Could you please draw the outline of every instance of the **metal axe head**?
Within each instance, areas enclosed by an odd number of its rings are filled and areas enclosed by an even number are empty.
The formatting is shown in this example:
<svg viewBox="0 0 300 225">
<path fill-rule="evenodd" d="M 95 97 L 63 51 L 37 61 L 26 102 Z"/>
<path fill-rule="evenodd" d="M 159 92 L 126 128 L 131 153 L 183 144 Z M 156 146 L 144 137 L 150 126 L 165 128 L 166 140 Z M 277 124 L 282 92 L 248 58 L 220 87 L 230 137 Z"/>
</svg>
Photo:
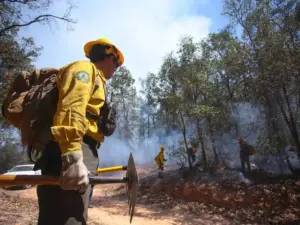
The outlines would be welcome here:
<svg viewBox="0 0 300 225">
<path fill-rule="evenodd" d="M 126 177 L 127 181 L 126 190 L 127 188 L 128 202 L 129 208 L 130 222 L 131 224 L 134 213 L 136 202 L 138 190 L 138 176 L 134 160 L 132 153 L 131 152 L 129 158 L 128 163 Z"/>
</svg>

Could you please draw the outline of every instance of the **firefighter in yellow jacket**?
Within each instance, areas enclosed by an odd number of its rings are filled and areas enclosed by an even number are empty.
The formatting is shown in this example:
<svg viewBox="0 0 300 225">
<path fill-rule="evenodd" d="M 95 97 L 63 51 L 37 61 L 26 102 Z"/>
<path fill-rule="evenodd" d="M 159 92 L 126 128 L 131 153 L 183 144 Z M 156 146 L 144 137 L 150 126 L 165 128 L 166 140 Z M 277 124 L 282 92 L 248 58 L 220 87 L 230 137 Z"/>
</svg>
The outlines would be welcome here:
<svg viewBox="0 0 300 225">
<path fill-rule="evenodd" d="M 161 145 L 160 147 L 160 151 L 158 155 L 155 158 L 156 164 L 161 171 L 165 170 L 164 169 L 164 165 L 167 160 L 165 159 L 164 154 L 164 145 Z"/>
<path fill-rule="evenodd" d="M 97 149 L 104 140 L 104 136 L 110 136 L 114 129 L 113 127 L 107 127 L 107 121 L 111 119 L 115 121 L 115 112 L 111 115 L 109 105 L 106 99 L 106 81 L 112 77 L 117 68 L 123 64 L 124 58 L 120 50 L 106 38 L 102 38 L 97 40 L 89 42 L 84 46 L 84 51 L 86 56 L 91 61 L 76 61 L 60 69 L 57 77 L 58 95 L 57 109 L 51 129 L 52 139 L 45 148 L 43 155 L 36 163 L 36 167 L 41 169 L 43 175 L 52 175 L 59 176 L 60 186 L 52 186 L 42 185 L 37 187 L 37 191 L 39 207 L 39 213 L 38 224 L 68 225 L 87 224 L 87 219 L 88 200 L 90 192 L 90 186 L 88 176 L 90 171 L 96 172 L 98 165 L 98 158 Z M 107 115 L 111 116 L 109 119 Z"/>
</svg>

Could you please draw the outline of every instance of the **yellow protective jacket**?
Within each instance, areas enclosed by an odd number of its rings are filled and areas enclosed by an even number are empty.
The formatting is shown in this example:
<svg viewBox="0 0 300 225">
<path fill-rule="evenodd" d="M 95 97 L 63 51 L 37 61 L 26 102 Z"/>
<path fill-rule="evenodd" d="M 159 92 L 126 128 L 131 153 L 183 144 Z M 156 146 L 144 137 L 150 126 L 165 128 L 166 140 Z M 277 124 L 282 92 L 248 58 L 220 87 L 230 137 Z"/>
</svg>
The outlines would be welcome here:
<svg viewBox="0 0 300 225">
<path fill-rule="evenodd" d="M 72 151 L 81 150 L 82 139 L 85 134 L 100 142 L 104 142 L 104 135 L 98 131 L 97 121 L 86 117 L 86 109 L 96 115 L 100 115 L 100 108 L 104 105 L 105 95 L 106 80 L 102 71 L 98 70 L 93 63 L 86 61 L 77 61 L 60 69 L 57 78 L 57 82 L 59 93 L 57 111 L 54 117 L 53 124 L 51 131 L 53 139 L 58 142 L 61 150 L 61 155 Z"/>
<path fill-rule="evenodd" d="M 165 161 L 164 160 L 164 151 L 160 151 L 160 152 L 155 158 L 156 164 L 159 165 L 164 165 Z"/>
</svg>

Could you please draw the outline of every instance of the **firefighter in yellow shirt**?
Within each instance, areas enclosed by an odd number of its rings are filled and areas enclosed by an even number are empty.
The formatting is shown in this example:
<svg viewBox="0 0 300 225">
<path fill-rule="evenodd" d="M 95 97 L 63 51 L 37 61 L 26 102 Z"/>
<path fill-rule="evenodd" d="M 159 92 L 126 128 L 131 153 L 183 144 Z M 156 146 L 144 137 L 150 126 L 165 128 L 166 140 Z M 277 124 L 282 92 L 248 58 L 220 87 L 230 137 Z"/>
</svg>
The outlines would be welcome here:
<svg viewBox="0 0 300 225">
<path fill-rule="evenodd" d="M 161 145 L 160 147 L 160 151 L 158 155 L 155 158 L 156 165 L 157 165 L 160 170 L 163 171 L 164 169 L 164 165 L 167 160 L 165 159 L 164 154 L 164 145 Z"/>
<path fill-rule="evenodd" d="M 36 163 L 37 168 L 41 169 L 43 175 L 52 175 L 59 176 L 60 186 L 52 186 L 42 185 L 37 187 L 37 191 L 39 207 L 39 212 L 38 225 L 52 224 L 59 225 L 72 225 L 87 224 L 87 218 L 88 200 L 90 192 L 90 186 L 88 177 L 89 173 L 88 171 L 95 172 L 98 166 L 98 158 L 97 149 L 104 140 L 104 136 L 109 136 L 114 132 L 115 112 L 106 99 L 106 81 L 112 77 L 117 68 L 123 64 L 124 58 L 120 50 L 106 38 L 102 38 L 97 40 L 89 42 L 84 46 L 84 51 L 86 56 L 91 61 L 76 61 L 60 69 L 57 76 L 58 96 L 57 110 L 53 122 L 51 129 L 52 139 L 45 148 L 43 155 Z"/>
</svg>

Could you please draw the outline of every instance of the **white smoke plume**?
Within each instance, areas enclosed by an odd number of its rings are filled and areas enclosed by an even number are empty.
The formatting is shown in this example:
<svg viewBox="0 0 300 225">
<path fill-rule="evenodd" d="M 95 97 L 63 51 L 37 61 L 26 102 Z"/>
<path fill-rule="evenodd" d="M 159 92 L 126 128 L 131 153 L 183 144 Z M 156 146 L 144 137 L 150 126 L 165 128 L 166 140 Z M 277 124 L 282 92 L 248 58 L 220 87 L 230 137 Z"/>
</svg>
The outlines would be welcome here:
<svg viewBox="0 0 300 225">
<path fill-rule="evenodd" d="M 174 132 L 169 135 L 161 135 L 160 131 L 159 134 L 155 134 L 150 137 L 143 140 L 136 146 L 131 146 L 125 141 L 119 139 L 115 136 L 110 137 L 106 138 L 104 142 L 98 151 L 99 155 L 99 161 L 100 167 L 108 166 L 123 165 L 127 165 L 128 159 L 131 152 L 132 152 L 135 160 L 136 165 L 147 165 L 155 163 L 154 158 L 159 153 L 160 149 L 160 145 L 165 145 L 165 158 L 170 162 L 171 162 L 168 158 L 167 154 L 169 146 L 177 142 L 181 137 L 181 132 Z"/>
</svg>

